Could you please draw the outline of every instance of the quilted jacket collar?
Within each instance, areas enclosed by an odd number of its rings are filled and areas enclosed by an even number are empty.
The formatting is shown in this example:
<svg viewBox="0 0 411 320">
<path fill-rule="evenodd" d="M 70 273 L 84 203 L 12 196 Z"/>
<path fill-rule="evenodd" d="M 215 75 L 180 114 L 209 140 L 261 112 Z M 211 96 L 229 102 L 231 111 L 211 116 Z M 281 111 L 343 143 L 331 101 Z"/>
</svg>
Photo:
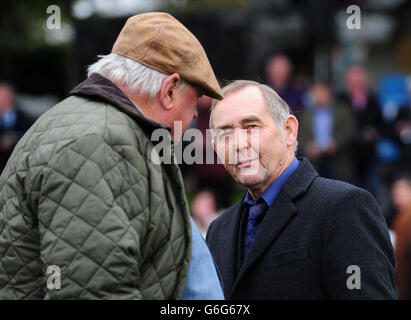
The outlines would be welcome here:
<svg viewBox="0 0 411 320">
<path fill-rule="evenodd" d="M 133 118 L 146 129 L 151 132 L 156 129 L 163 128 L 170 131 L 171 128 L 156 122 L 144 116 L 140 110 L 135 105 L 113 82 L 97 73 L 92 73 L 90 77 L 78 85 L 70 91 L 70 95 L 74 95 L 85 96 L 92 99 L 105 101 L 115 106 Z"/>
</svg>

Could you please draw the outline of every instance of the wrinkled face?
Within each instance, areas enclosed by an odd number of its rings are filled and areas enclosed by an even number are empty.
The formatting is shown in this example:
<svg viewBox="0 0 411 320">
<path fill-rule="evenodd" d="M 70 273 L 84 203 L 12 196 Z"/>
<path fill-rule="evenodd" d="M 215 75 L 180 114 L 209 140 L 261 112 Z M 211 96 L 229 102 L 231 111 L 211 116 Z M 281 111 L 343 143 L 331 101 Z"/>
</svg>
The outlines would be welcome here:
<svg viewBox="0 0 411 320">
<path fill-rule="evenodd" d="M 215 148 L 218 155 L 227 170 L 238 183 L 251 190 L 263 190 L 273 182 L 284 169 L 284 165 L 287 159 L 287 146 L 282 133 L 269 110 L 267 109 L 265 100 L 259 89 L 254 86 L 248 86 L 238 91 L 227 94 L 222 101 L 216 104 L 213 115 L 213 124 L 215 131 Z"/>
<path fill-rule="evenodd" d="M 197 89 L 191 85 L 187 85 L 181 89 L 175 90 L 175 103 L 176 107 L 172 111 L 173 113 L 172 118 L 172 122 L 177 121 L 181 121 L 182 125 L 182 132 L 184 132 L 189 126 L 193 118 L 195 118 L 198 116 L 197 107 L 197 103 L 199 98 L 199 94 Z M 175 141 L 180 139 L 181 133 L 174 132 L 174 123 L 169 124 L 172 128 L 172 135 Z M 178 136 L 174 136 L 174 133 L 178 134 Z"/>
</svg>

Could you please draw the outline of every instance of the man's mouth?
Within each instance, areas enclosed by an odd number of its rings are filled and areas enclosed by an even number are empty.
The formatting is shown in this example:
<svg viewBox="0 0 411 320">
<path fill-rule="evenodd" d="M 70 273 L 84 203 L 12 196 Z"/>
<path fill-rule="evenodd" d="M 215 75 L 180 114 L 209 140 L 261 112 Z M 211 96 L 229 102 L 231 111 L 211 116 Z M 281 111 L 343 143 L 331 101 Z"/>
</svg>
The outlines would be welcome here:
<svg viewBox="0 0 411 320">
<path fill-rule="evenodd" d="M 238 168 L 245 168 L 250 167 L 253 161 L 257 159 L 258 158 L 252 158 L 254 159 L 250 159 L 238 162 L 237 167 Z"/>
</svg>

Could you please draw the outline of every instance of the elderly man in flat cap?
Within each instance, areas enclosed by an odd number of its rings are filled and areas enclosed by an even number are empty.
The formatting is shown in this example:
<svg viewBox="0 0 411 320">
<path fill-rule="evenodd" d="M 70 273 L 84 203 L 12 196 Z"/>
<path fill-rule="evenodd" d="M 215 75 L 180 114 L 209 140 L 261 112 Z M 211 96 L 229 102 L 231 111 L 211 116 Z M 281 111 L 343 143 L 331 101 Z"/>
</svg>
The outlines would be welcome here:
<svg viewBox="0 0 411 320">
<path fill-rule="evenodd" d="M 190 218 L 180 171 L 176 163 L 158 165 L 150 157 L 155 145 L 150 136 L 154 130 L 168 128 L 171 138 L 170 149 L 180 134 L 173 129 L 175 121 L 179 121 L 184 131 L 197 113 L 197 99 L 203 94 L 222 100 L 222 93 L 204 50 L 194 35 L 173 17 L 165 13 L 144 13 L 129 18 L 114 44 L 111 54 L 104 56 L 89 68 L 88 79 L 73 89 L 68 97 L 41 116 L 18 143 L 0 179 L 0 299 L 222 299 L 223 295 L 219 276 L 204 240 Z"/>
</svg>

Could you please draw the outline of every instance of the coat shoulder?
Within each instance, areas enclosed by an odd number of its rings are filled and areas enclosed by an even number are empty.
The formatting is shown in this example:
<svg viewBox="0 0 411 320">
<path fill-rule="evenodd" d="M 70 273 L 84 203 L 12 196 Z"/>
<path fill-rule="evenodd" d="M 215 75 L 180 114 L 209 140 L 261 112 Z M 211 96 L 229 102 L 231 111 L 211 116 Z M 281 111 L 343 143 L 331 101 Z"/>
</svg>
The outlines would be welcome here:
<svg viewBox="0 0 411 320">
<path fill-rule="evenodd" d="M 313 182 L 309 190 L 310 195 L 315 199 L 320 198 L 327 202 L 334 201 L 339 201 L 354 194 L 361 194 L 366 195 L 372 197 L 370 193 L 363 189 L 344 181 L 334 180 L 321 177 L 317 177 Z"/>
</svg>

